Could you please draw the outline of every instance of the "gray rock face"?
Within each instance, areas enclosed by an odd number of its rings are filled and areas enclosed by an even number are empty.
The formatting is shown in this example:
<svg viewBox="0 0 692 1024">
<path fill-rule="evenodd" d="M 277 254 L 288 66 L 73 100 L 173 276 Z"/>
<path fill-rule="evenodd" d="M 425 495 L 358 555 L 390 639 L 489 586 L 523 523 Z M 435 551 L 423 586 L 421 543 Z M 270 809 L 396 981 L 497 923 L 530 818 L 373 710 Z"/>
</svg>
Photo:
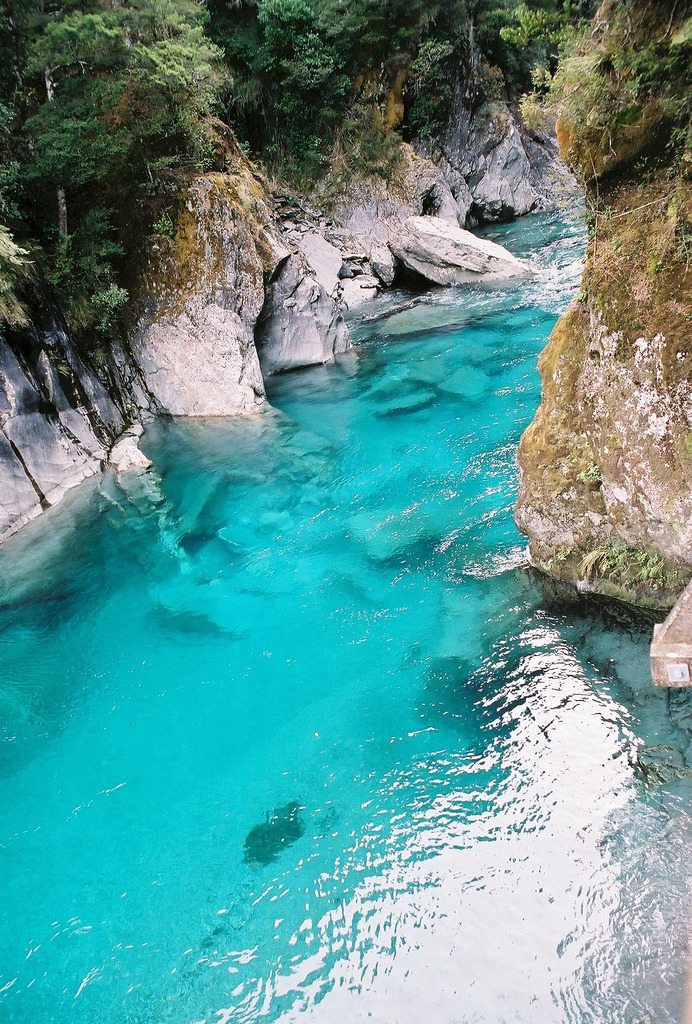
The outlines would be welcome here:
<svg viewBox="0 0 692 1024">
<path fill-rule="evenodd" d="M 148 385 L 160 411 L 177 416 L 232 416 L 252 414 L 261 410 L 266 398 L 256 350 L 251 336 L 238 314 L 215 304 L 206 304 L 200 297 L 188 299 L 182 310 L 168 309 L 133 343 L 133 351 L 145 374 Z"/>
<path fill-rule="evenodd" d="M 462 116 L 454 119 L 438 142 L 421 144 L 421 152 L 433 156 L 442 176 L 455 196 L 462 196 L 466 205 L 468 222 L 501 221 L 525 214 L 539 205 L 539 196 L 533 186 L 535 178 L 522 136 L 512 113 L 505 108 L 498 111 L 480 111 L 474 116 L 464 109 Z"/>
<path fill-rule="evenodd" d="M 289 252 L 274 236 L 263 193 L 248 167 L 242 165 L 237 179 L 217 174 L 198 177 L 190 185 L 177 218 L 174 238 L 153 243 L 135 301 L 141 311 L 131 337 L 132 353 L 141 370 L 155 410 L 181 416 L 240 416 L 258 411 L 264 405 L 264 389 L 253 339 L 254 327 L 264 302 L 264 274 L 273 272 Z M 248 195 L 254 197 L 254 217 L 247 215 Z"/>
<path fill-rule="evenodd" d="M 447 285 L 467 283 L 481 280 L 491 282 L 502 281 L 532 273 L 527 264 L 515 257 L 503 247 L 485 239 L 478 238 L 469 232 L 434 217 L 413 217 L 406 222 L 395 240 L 390 243 L 394 255 L 409 269 L 414 271 L 433 283 Z"/>
<path fill-rule="evenodd" d="M 576 183 L 561 163 L 555 142 L 549 137 L 543 137 L 520 125 L 510 109 L 494 102 L 487 102 L 486 87 L 480 68 L 480 54 L 471 37 L 466 67 L 459 67 L 453 88 L 454 93 L 449 122 L 437 138 L 416 143 L 417 152 L 430 158 L 447 184 L 457 203 L 467 211 L 466 221 L 460 221 L 462 227 L 481 222 L 508 220 L 537 208 L 550 205 L 565 192 L 575 193 Z"/>
<path fill-rule="evenodd" d="M 84 407 L 69 401 L 56 371 L 42 350 L 36 367 L 22 366 L 6 342 L 0 338 L 0 539 L 4 539 L 42 511 L 59 501 L 66 492 L 100 470 L 106 454 L 104 443 L 97 437 Z"/>
<path fill-rule="evenodd" d="M 113 439 L 125 427 L 124 411 L 129 399 L 115 388 L 111 396 L 76 349 L 57 310 L 37 285 L 35 293 L 30 299 L 32 326 L 15 332 L 7 339 L 0 336 L 0 540 L 10 535 L 43 510 L 58 502 L 68 490 L 100 470 Z"/>
<path fill-rule="evenodd" d="M 530 182 L 531 168 L 519 131 L 511 115 L 502 118 L 488 119 L 479 131 L 472 136 L 476 167 L 467 178 L 474 204 L 485 220 L 500 220 L 529 213 L 537 204 L 538 198 Z"/>
<path fill-rule="evenodd" d="M 256 339 L 262 371 L 266 374 L 329 361 L 350 347 L 348 330 L 333 301 L 327 294 L 316 278 L 309 275 L 304 261 L 300 256 L 294 255 L 287 260 L 274 280 L 268 285 L 265 305 L 257 325 Z"/>
</svg>

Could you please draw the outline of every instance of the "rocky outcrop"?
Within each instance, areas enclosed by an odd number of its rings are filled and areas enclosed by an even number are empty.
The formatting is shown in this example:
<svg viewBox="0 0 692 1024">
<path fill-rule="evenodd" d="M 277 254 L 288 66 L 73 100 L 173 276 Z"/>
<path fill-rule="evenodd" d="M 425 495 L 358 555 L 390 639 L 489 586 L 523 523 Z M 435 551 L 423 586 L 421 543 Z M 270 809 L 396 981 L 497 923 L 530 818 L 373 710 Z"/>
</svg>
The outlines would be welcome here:
<svg viewBox="0 0 692 1024">
<path fill-rule="evenodd" d="M 313 272 L 317 280 L 328 296 L 332 297 L 336 296 L 343 264 L 343 256 L 341 250 L 327 241 L 323 234 L 314 230 L 306 232 L 299 236 L 297 247 L 305 258 L 305 263 Z"/>
<path fill-rule="evenodd" d="M 632 108 L 635 85 L 623 78 L 621 96 L 613 89 L 606 109 L 593 111 L 588 82 L 582 93 L 573 87 L 558 124 L 563 153 L 586 175 L 592 230 L 581 294 L 557 324 L 539 363 L 543 385 L 542 404 L 519 445 L 520 491 L 515 520 L 528 536 L 532 561 L 546 572 L 589 589 L 642 604 L 668 606 L 692 575 L 692 371 L 689 226 L 692 222 L 692 187 L 685 173 L 684 130 L 679 133 L 682 151 L 654 149 L 656 160 L 672 159 L 672 165 L 650 170 L 640 155 L 651 152 L 651 112 L 657 101 L 647 92 L 648 107 Z M 691 67 L 683 54 L 675 55 L 675 19 L 684 17 L 672 2 L 653 14 L 650 5 L 636 4 L 626 12 L 606 3 L 584 45 L 591 67 L 609 59 L 614 46 L 642 50 L 654 34 L 670 51 L 657 72 L 665 83 L 666 67 Z M 670 129 L 671 95 L 689 96 L 689 84 L 677 70 L 666 88 L 667 104 L 659 103 L 659 116 Z M 612 131 L 594 130 L 592 125 L 613 117 Z M 641 115 L 642 138 L 635 137 Z"/>
<path fill-rule="evenodd" d="M 313 364 L 327 362 L 350 347 L 349 332 L 333 301 L 316 278 L 310 275 L 304 259 L 297 255 L 291 255 L 267 287 L 266 300 L 257 325 L 256 337 L 262 372 L 269 374 Z"/>
<path fill-rule="evenodd" d="M 390 249 L 403 265 L 431 282 L 442 285 L 462 284 L 480 281 L 489 282 L 499 282 L 530 274 L 531 270 L 525 262 L 518 259 L 502 246 L 485 239 L 478 238 L 469 232 L 435 217 L 412 217 L 405 222 L 395 240 L 390 241 Z"/>
<path fill-rule="evenodd" d="M 257 353 L 252 336 L 237 313 L 214 303 L 205 304 L 198 296 L 187 300 L 180 309 L 179 304 L 162 312 L 147 329 L 133 349 L 142 369 L 158 410 L 174 416 L 232 416 L 247 415 L 261 411 L 265 403 L 265 391 Z"/>
<path fill-rule="evenodd" d="M 235 175 L 212 174 L 196 178 L 189 186 L 179 209 L 172 240 L 160 239 L 151 247 L 138 290 L 139 317 L 132 333 L 132 350 L 143 371 L 156 410 L 174 415 L 215 416 L 245 415 L 262 410 L 265 396 L 262 374 L 327 361 L 349 346 L 348 332 L 331 295 L 336 286 L 342 257 L 317 232 L 298 238 L 312 262 L 278 230 L 268 189 L 249 162 L 239 155 Z"/>
<path fill-rule="evenodd" d="M 151 244 L 132 304 L 140 312 L 131 333 L 132 353 L 143 372 L 154 410 L 172 415 L 215 416 L 247 414 L 262 409 L 264 390 L 254 340 L 254 328 L 264 303 L 264 281 L 290 253 L 271 231 L 271 219 L 262 185 L 243 164 L 235 177 L 218 174 L 200 177 L 191 182 L 181 200 L 172 239 L 158 238 Z"/>
<path fill-rule="evenodd" d="M 329 238 L 342 248 L 362 250 L 369 256 L 373 248 L 387 244 L 409 217 L 421 215 L 434 215 L 452 224 L 464 226 L 470 206 L 470 197 L 462 196 L 457 200 L 437 167 L 426 157 L 417 154 L 411 146 L 403 143 L 399 148 L 389 177 L 358 175 L 339 189 L 337 197 L 328 204 L 334 226 L 329 233 Z M 328 181 L 324 188 L 331 187 Z"/>
<path fill-rule="evenodd" d="M 139 443 L 144 430 L 141 424 L 135 424 L 123 433 L 114 444 L 109 454 L 109 465 L 119 474 L 126 473 L 136 470 L 145 470 L 152 466 L 151 460 L 140 450 Z"/>
<path fill-rule="evenodd" d="M 123 428 L 123 415 L 91 369 L 84 362 L 73 345 L 58 313 L 43 293 L 37 293 L 31 303 L 32 327 L 0 340 L 0 539 L 7 537 L 44 510 L 59 502 L 68 490 L 101 470 L 112 440 Z"/>
<path fill-rule="evenodd" d="M 515 116 L 505 107 L 486 106 L 473 113 L 467 111 L 450 123 L 444 135 L 430 151 L 436 160 L 444 177 L 454 194 L 462 193 L 468 197 L 468 212 L 473 222 L 503 221 L 528 213 L 539 205 L 539 197 L 531 182 L 531 166 Z"/>
</svg>

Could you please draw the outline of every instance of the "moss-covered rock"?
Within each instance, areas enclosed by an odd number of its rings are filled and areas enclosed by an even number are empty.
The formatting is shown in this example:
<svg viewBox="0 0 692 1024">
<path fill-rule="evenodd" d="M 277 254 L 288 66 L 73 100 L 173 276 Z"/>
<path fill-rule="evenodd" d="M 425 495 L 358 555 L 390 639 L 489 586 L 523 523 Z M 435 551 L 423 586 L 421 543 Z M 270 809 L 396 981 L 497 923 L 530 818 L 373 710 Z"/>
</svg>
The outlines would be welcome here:
<svg viewBox="0 0 692 1024">
<path fill-rule="evenodd" d="M 608 87 L 607 109 L 598 109 L 589 124 L 575 117 L 583 98 L 568 96 L 557 134 L 563 153 L 585 180 L 591 225 L 581 294 L 559 321 L 539 362 L 543 385 L 543 402 L 520 444 L 521 479 L 516 521 L 529 538 L 534 564 L 553 575 L 610 595 L 649 605 L 669 605 L 692 575 L 692 185 L 683 170 L 689 115 L 683 96 L 689 84 L 666 79 L 678 59 L 669 57 L 677 23 L 674 4 L 664 4 L 645 22 L 651 5 L 602 5 L 589 40 L 577 55 L 585 67 L 598 67 Z M 649 87 L 637 86 L 622 69 L 648 69 Z M 586 82 L 583 89 L 591 97 L 594 82 Z M 619 93 L 613 81 L 620 67 Z"/>
</svg>

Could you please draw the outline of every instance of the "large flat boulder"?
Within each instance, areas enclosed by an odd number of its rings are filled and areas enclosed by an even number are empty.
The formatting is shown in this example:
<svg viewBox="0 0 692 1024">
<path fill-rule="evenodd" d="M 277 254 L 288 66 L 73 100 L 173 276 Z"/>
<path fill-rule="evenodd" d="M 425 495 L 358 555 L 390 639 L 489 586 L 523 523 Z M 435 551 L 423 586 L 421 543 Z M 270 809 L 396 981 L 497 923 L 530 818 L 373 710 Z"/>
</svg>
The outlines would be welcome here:
<svg viewBox="0 0 692 1024">
<path fill-rule="evenodd" d="M 437 217 L 429 216 L 410 217 L 389 244 L 392 251 L 405 267 L 417 273 L 431 282 L 442 285 L 451 285 L 482 281 L 487 282 L 500 282 L 530 274 L 531 270 L 527 263 L 515 257 L 507 250 L 496 243 L 478 237 Z"/>
</svg>

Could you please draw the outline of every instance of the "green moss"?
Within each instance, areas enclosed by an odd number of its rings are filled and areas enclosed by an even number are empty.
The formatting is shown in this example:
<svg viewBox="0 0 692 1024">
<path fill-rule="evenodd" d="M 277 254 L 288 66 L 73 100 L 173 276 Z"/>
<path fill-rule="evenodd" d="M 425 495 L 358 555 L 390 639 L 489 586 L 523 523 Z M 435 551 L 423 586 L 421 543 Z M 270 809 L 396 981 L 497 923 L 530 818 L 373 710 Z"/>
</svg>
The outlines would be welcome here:
<svg viewBox="0 0 692 1024">
<path fill-rule="evenodd" d="M 602 482 L 602 474 L 600 469 L 595 463 L 591 463 L 576 475 L 576 479 L 587 486 L 593 484 L 600 485 Z"/>
</svg>

